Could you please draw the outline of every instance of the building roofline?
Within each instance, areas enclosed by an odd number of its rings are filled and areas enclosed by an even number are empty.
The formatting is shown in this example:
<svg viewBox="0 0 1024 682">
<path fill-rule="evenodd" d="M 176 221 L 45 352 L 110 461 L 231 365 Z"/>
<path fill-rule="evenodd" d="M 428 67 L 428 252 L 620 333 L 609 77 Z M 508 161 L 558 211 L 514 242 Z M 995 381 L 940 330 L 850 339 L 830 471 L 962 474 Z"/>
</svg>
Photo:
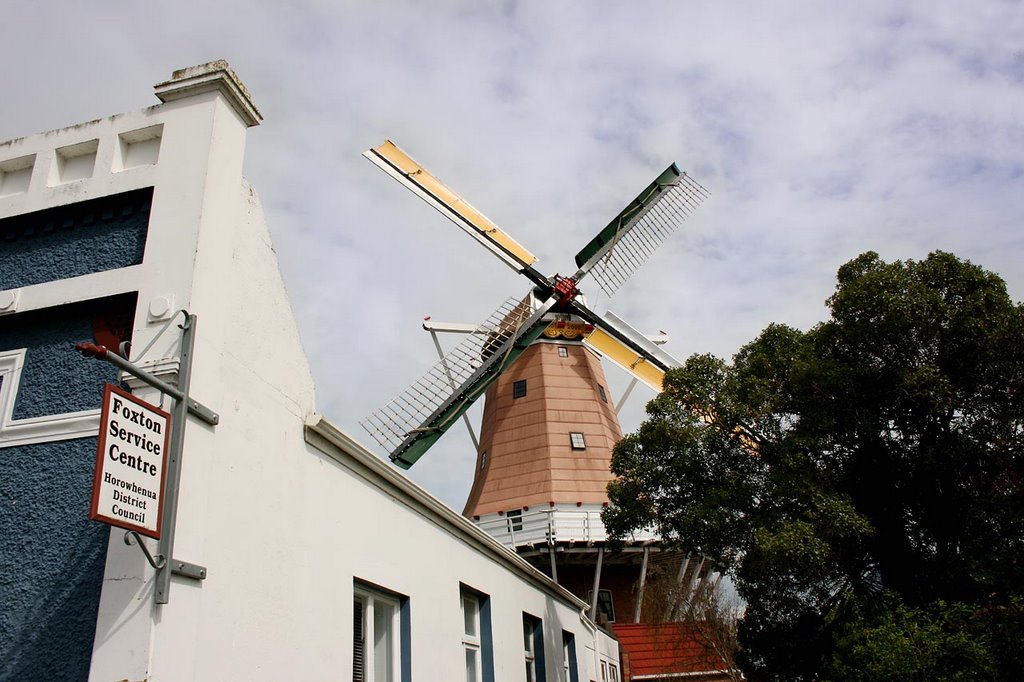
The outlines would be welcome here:
<svg viewBox="0 0 1024 682">
<path fill-rule="evenodd" d="M 211 62 L 173 71 L 171 79 L 154 85 L 156 95 L 163 103 L 212 91 L 220 92 L 232 108 L 236 111 L 247 127 L 258 126 L 262 120 L 262 116 L 256 107 L 247 88 L 225 60 L 216 60 Z"/>
<path fill-rule="evenodd" d="M 582 612 L 589 605 L 555 582 L 518 555 L 389 465 L 367 448 L 319 414 L 314 413 L 307 418 L 305 428 L 305 441 L 368 482 L 385 491 L 431 522 L 542 589 L 551 596 L 568 603 Z"/>
</svg>

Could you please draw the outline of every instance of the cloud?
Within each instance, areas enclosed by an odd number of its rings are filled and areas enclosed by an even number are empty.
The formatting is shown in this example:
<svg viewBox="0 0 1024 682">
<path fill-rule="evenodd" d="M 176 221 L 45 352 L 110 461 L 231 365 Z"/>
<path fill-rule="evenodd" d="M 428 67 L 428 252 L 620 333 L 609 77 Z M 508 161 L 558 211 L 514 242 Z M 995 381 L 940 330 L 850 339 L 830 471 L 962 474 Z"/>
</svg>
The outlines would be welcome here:
<svg viewBox="0 0 1024 682">
<path fill-rule="evenodd" d="M 357 422 L 422 374 L 436 358 L 420 318 L 479 322 L 507 297 L 525 292 L 527 283 L 359 156 L 389 136 L 538 255 L 543 273 L 568 272 L 575 252 L 672 160 L 711 191 L 712 197 L 611 301 L 597 300 L 642 329 L 670 331 L 669 351 L 680 357 L 705 351 L 728 357 L 773 320 L 806 328 L 822 318 L 837 266 L 867 249 L 888 258 L 921 258 L 934 249 L 947 249 L 1004 275 L 1016 300 L 1024 293 L 1020 148 L 1024 148 L 1024 14 L 1016 2 L 811 3 L 472 3 L 259 2 L 150 4 L 111 2 L 48 4 L 14 0 L 1 34 L 7 54 L 23 56 L 3 74 L 5 102 L 0 139 L 20 136 L 154 103 L 149 88 L 177 68 L 224 56 L 252 91 L 266 123 L 250 132 L 245 172 L 261 194 L 317 386 L 319 409 L 366 442 Z M 466 436 L 454 429 L 410 474 L 458 509 L 469 487 L 474 454 Z M 643 399 L 635 400 L 624 426 L 635 428 Z M 610 379 L 616 396 L 626 381 Z"/>
</svg>

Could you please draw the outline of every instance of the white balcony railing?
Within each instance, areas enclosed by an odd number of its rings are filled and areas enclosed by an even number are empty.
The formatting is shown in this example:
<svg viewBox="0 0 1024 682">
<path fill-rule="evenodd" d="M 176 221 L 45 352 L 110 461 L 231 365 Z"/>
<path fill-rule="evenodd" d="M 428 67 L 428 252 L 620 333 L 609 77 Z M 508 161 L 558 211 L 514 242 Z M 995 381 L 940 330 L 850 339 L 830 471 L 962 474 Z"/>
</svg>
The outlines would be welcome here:
<svg viewBox="0 0 1024 682">
<path fill-rule="evenodd" d="M 508 547 L 513 548 L 546 546 L 558 544 L 585 544 L 602 543 L 608 541 L 608 533 L 601 519 L 601 507 L 587 509 L 555 507 L 548 509 L 522 511 L 521 513 L 489 514 L 475 521 L 480 528 Z M 633 535 L 631 541 L 648 541 L 658 539 L 653 533 L 644 531 Z"/>
</svg>

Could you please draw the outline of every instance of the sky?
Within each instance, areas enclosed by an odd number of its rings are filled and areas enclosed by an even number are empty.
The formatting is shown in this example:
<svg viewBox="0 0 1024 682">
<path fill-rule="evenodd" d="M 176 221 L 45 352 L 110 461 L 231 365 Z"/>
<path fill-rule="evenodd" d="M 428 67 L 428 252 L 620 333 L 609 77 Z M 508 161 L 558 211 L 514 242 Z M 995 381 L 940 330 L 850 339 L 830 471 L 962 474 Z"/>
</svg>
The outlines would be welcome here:
<svg viewBox="0 0 1024 682">
<path fill-rule="evenodd" d="M 712 196 L 610 301 L 582 282 L 592 308 L 613 311 L 641 331 L 669 333 L 668 352 L 681 360 L 696 352 L 728 358 L 773 321 L 805 329 L 824 319 L 838 266 L 870 249 L 887 260 L 922 259 L 935 250 L 946 250 L 1002 275 L 1015 302 L 1024 299 L 1024 4 L 1007 0 L 892 2 L 345 2 L 320 0 L 150 3 L 7 0 L 0 34 L 7 65 L 1 72 L 0 141 L 157 104 L 151 88 L 178 68 L 224 58 L 246 84 L 266 120 L 249 131 L 245 173 L 261 197 L 316 387 L 318 411 L 379 453 L 358 422 L 426 372 L 438 360 L 421 318 L 477 324 L 509 297 L 526 294 L 528 283 L 360 155 L 388 137 L 536 254 L 542 273 L 572 274 L 574 254 L 672 161 L 706 187 Z M 461 509 L 471 482 L 475 454 L 464 428 L 453 428 L 408 474 L 455 509 Z M 636 429 L 652 392 L 639 386 L 621 414 L 625 431 Z M 614 368 L 606 369 L 615 399 L 629 380 Z"/>
</svg>

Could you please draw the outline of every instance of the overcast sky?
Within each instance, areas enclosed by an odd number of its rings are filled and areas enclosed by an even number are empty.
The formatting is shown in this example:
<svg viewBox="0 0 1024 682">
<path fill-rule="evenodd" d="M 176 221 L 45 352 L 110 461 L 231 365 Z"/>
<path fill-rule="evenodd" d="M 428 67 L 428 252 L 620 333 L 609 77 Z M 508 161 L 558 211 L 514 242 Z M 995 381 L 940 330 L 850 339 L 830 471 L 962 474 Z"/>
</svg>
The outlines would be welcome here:
<svg viewBox="0 0 1024 682">
<path fill-rule="evenodd" d="M 249 133 L 245 172 L 262 199 L 318 391 L 318 410 L 364 442 L 374 445 L 357 423 L 424 373 L 437 359 L 421 318 L 479 323 L 506 298 L 525 293 L 528 283 L 359 155 L 389 137 L 539 256 L 544 273 L 571 273 L 573 254 L 673 160 L 706 187 L 713 196 L 609 303 L 585 285 L 592 307 L 612 310 L 643 331 L 670 333 L 669 352 L 681 359 L 700 351 L 728 358 L 772 321 L 807 328 L 823 318 L 837 267 L 866 249 L 888 259 L 921 259 L 934 249 L 948 250 L 1004 276 L 1015 301 L 1024 297 L 1024 230 L 1024 5 L 1011 1 L 699 2 L 147 2 L 7 0 L 0 30 L 6 66 L 1 71 L 0 140 L 27 135 L 157 103 L 151 88 L 179 68 L 224 57 L 248 86 L 266 121 Z M 411 476 L 459 510 L 471 483 L 474 453 L 464 429 L 454 429 L 411 471 Z M 636 428 L 650 392 L 639 387 L 623 421 L 627 431 Z M 626 379 L 607 369 L 616 396 Z"/>
</svg>

